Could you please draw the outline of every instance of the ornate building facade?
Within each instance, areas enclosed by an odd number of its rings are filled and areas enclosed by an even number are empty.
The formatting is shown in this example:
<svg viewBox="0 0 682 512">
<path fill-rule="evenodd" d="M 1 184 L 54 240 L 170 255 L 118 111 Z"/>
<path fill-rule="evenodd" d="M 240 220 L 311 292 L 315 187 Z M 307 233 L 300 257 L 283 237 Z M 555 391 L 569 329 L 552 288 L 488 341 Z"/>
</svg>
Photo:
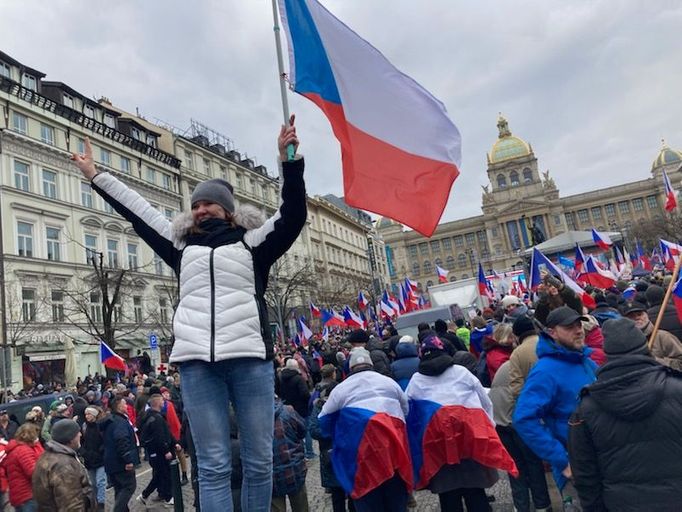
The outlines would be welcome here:
<svg viewBox="0 0 682 512">
<path fill-rule="evenodd" d="M 387 218 L 378 219 L 377 227 L 386 244 L 390 281 L 393 285 L 408 275 L 426 287 L 438 282 L 434 265 L 450 270 L 448 278 L 453 281 L 474 276 L 480 260 L 486 272 L 523 269 L 523 255 L 527 249 L 540 242 L 571 230 L 588 230 L 593 227 L 601 231 L 618 231 L 626 240 L 629 229 L 636 220 L 662 215 L 664 189 L 662 173 L 665 169 L 676 189 L 682 178 L 682 153 L 663 145 L 652 165 L 650 176 L 641 180 L 598 190 L 562 197 L 549 171 L 540 172 L 537 159 L 531 145 L 511 132 L 507 120 L 500 115 L 497 123 L 498 137 L 487 156 L 487 176 L 490 184 L 482 186 L 482 215 L 440 224 L 430 239 L 414 231 L 405 230 L 403 226 Z"/>
<path fill-rule="evenodd" d="M 233 185 L 236 205 L 251 204 L 271 216 L 279 206 L 281 179 L 236 150 L 229 139 L 195 121 L 185 132 L 125 111 L 105 98 L 96 101 L 61 82 L 47 81 L 44 74 L 0 51 L 0 325 L 0 382 L 17 389 L 30 380 L 46 383 L 64 378 L 67 340 L 73 341 L 78 376 L 101 371 L 98 343 L 91 324 L 100 324 L 104 315 L 102 292 L 92 283 L 94 262 L 101 262 L 102 271 L 112 274 L 125 270 L 127 285 L 112 313 L 116 331 L 116 352 L 125 357 L 135 356 L 139 350 L 149 349 L 149 333 L 156 333 L 163 348 L 170 349 L 171 323 L 177 292 L 175 275 L 136 234 L 126 221 L 98 197 L 68 158 L 74 152 L 83 153 L 85 137 L 91 140 L 98 169 L 112 173 L 143 196 L 169 219 L 190 209 L 190 194 L 199 181 L 222 177 Z M 311 269 L 313 277 L 293 295 L 293 307 L 306 311 L 310 300 L 320 300 L 336 291 L 343 302 L 357 297 L 357 283 L 385 283 L 388 279 L 386 251 L 368 215 L 345 205 L 340 197 L 308 197 L 308 221 L 297 241 L 281 260 L 281 267 L 269 285 L 276 295 L 300 269 Z"/>
</svg>

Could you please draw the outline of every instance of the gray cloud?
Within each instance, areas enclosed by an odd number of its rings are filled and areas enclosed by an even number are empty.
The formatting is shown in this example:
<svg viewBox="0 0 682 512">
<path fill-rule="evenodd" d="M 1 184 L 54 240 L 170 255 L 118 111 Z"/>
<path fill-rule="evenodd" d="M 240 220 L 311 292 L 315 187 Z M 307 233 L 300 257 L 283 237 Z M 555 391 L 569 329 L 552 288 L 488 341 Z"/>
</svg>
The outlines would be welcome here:
<svg viewBox="0 0 682 512">
<path fill-rule="evenodd" d="M 508 118 L 512 131 L 532 144 L 542 169 L 550 169 L 563 196 L 647 177 L 663 136 L 671 146 L 681 148 L 679 92 L 682 88 L 677 31 L 682 21 L 682 7 L 676 2 L 657 4 L 606 0 L 580 3 L 534 0 L 512 2 L 432 0 L 425 2 L 377 0 L 325 0 L 326 7 L 384 53 L 395 65 L 421 83 L 444 102 L 463 135 L 463 170 L 454 187 L 443 219 L 450 220 L 480 213 L 480 184 L 487 183 L 485 156 L 498 135 L 495 125 L 498 110 Z M 238 149 L 275 170 L 275 136 L 282 121 L 269 1 L 122 1 L 114 2 L 75 0 L 55 2 L 27 0 L 3 3 L 0 19 L 0 48 L 21 61 L 48 74 L 48 79 L 64 81 L 84 94 L 110 97 L 115 104 L 134 112 L 136 107 L 148 118 L 158 118 L 185 129 L 193 117 L 232 138 Z M 291 110 L 297 113 L 303 151 L 308 161 L 308 187 L 311 194 L 342 193 L 340 151 L 324 116 L 308 100 L 290 95 Z"/>
</svg>

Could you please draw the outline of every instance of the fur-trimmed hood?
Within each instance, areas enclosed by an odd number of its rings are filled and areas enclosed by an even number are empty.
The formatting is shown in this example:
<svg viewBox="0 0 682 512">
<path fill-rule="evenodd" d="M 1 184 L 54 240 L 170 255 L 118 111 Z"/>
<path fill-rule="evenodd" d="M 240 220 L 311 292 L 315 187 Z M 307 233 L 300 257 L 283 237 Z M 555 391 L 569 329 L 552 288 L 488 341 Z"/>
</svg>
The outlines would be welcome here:
<svg viewBox="0 0 682 512">
<path fill-rule="evenodd" d="M 236 208 L 234 215 L 234 221 L 237 226 L 240 226 L 247 230 L 255 229 L 263 225 L 266 219 L 264 212 L 251 205 L 243 205 Z M 181 213 L 174 218 L 172 222 L 172 233 L 173 241 L 184 242 L 194 224 L 191 211 Z"/>
</svg>

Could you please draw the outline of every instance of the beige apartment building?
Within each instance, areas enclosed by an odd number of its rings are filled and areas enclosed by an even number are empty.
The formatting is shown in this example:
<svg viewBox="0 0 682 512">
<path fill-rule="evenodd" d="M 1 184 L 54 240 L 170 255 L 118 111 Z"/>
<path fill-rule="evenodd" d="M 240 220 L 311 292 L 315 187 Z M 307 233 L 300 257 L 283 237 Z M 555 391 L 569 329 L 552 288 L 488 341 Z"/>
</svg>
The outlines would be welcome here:
<svg viewBox="0 0 682 512">
<path fill-rule="evenodd" d="M 91 140 L 98 169 L 110 171 L 146 198 L 168 218 L 190 209 L 189 198 L 199 180 L 222 178 L 233 184 L 237 206 L 250 203 L 272 216 L 280 202 L 280 179 L 237 150 L 228 138 L 194 120 L 185 132 L 124 111 L 105 98 L 95 101 L 64 83 L 45 80 L 45 75 L 0 51 L 0 264 L 3 337 L 0 341 L 0 379 L 16 390 L 33 381 L 47 382 L 63 379 L 67 357 L 74 357 L 78 376 L 101 371 L 97 326 L 107 312 L 93 263 L 110 276 L 125 275 L 120 300 L 112 309 L 117 354 L 130 359 L 149 347 L 149 334 L 157 334 L 163 355 L 170 351 L 171 321 L 177 292 L 175 275 L 134 232 L 131 226 L 96 195 L 69 159 L 71 152 L 83 152 L 85 136 Z M 388 281 L 388 268 L 383 243 L 366 214 L 347 207 L 339 197 L 310 197 L 308 221 L 300 237 L 272 272 L 270 286 L 276 295 L 302 267 L 313 269 L 312 277 L 292 295 L 292 313 L 305 311 L 309 302 L 339 295 L 339 305 L 356 295 L 360 284 L 371 286 L 373 274 L 376 287 Z M 282 321 L 293 329 L 292 316 Z"/>
<path fill-rule="evenodd" d="M 537 159 L 531 145 L 511 132 L 507 120 L 500 115 L 497 123 L 498 137 L 487 156 L 487 185 L 482 186 L 481 215 L 439 224 L 431 239 L 386 218 L 377 221 L 377 228 L 385 242 L 391 283 L 395 284 L 408 275 L 426 287 L 438 282 L 434 265 L 450 270 L 448 278 L 453 281 L 474 276 L 480 260 L 486 272 L 522 269 L 524 252 L 533 245 L 533 226 L 536 234 L 547 240 L 571 230 L 588 230 L 594 227 L 601 231 L 620 232 L 625 240 L 634 221 L 644 218 L 651 218 L 663 214 L 664 186 L 661 172 L 666 171 L 676 189 L 682 179 L 682 153 L 664 145 L 655 156 L 649 175 L 643 171 L 641 180 L 593 191 L 563 197 L 549 171 L 540 172 Z"/>
</svg>

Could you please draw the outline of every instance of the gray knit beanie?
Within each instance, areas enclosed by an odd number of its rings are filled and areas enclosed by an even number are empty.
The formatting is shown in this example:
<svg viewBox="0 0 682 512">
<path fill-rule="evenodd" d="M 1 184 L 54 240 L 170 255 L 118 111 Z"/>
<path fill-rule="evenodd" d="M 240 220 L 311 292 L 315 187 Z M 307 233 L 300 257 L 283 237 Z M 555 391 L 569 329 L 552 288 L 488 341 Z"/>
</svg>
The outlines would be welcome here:
<svg viewBox="0 0 682 512">
<path fill-rule="evenodd" d="M 233 186 L 225 180 L 221 179 L 211 179 L 199 183 L 195 188 L 191 196 L 191 206 L 200 201 L 208 201 L 219 205 L 231 214 L 235 211 L 233 192 Z"/>
<path fill-rule="evenodd" d="M 605 322 L 602 329 L 604 337 L 603 345 L 603 349 L 610 360 L 613 356 L 633 355 L 644 355 L 649 354 L 646 337 L 633 321 L 624 317 L 616 319 L 610 319 Z"/>
<path fill-rule="evenodd" d="M 72 440 L 73 440 L 81 429 L 76 421 L 69 419 L 63 419 L 53 424 L 51 431 L 51 436 L 53 441 L 66 445 Z"/>
</svg>

